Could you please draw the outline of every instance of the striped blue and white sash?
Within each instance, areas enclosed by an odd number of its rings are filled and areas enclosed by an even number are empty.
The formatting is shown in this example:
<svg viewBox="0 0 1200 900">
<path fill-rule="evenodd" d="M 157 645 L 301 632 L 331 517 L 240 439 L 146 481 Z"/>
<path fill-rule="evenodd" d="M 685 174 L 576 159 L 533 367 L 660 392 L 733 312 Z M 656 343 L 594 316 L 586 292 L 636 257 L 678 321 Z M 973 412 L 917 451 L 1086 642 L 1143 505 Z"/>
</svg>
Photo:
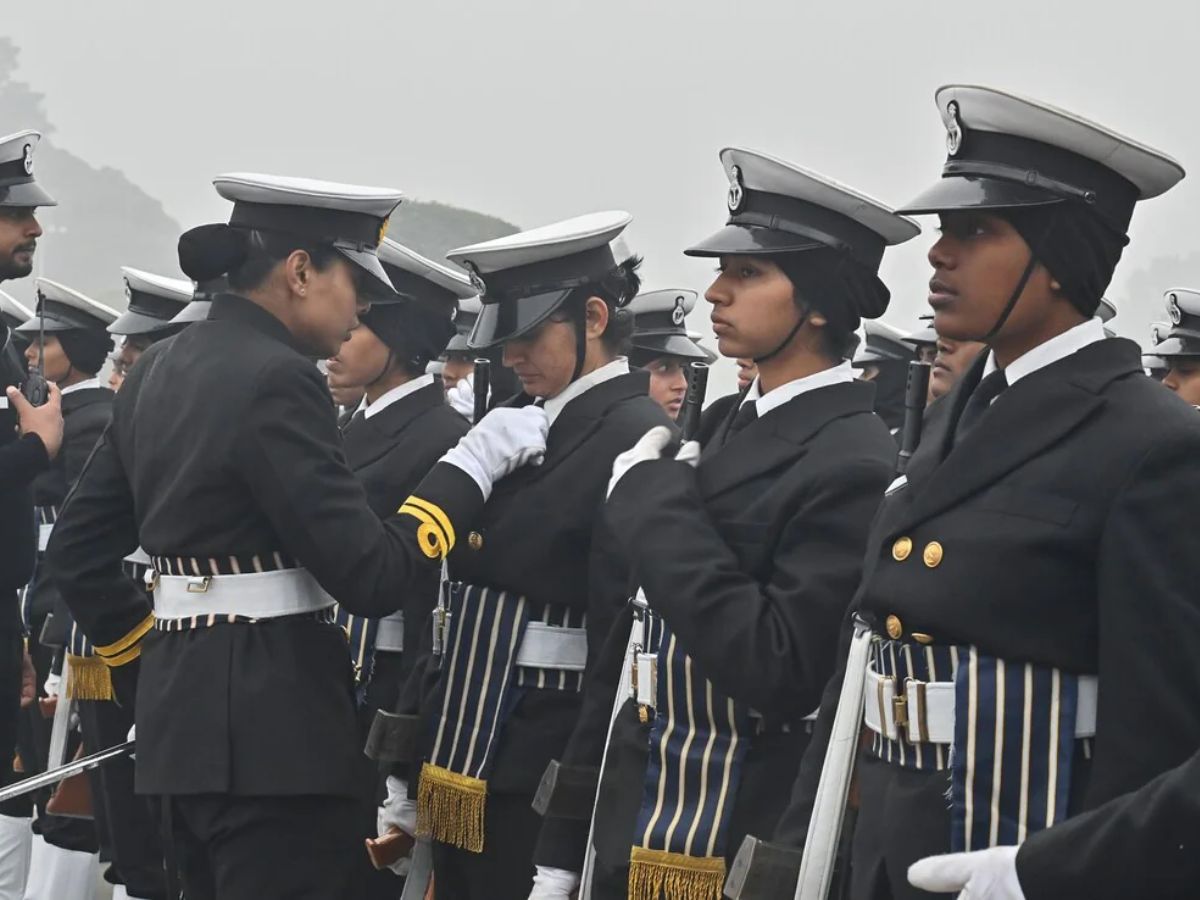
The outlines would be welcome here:
<svg viewBox="0 0 1200 900">
<path fill-rule="evenodd" d="M 630 860 L 629 897 L 633 900 L 683 900 L 719 900 L 725 879 L 725 854 L 728 824 L 741 778 L 743 762 L 752 734 L 750 709 L 722 694 L 698 670 L 670 629 L 661 624 L 657 661 L 656 709 L 650 735 L 649 758 L 642 789 L 642 800 Z"/>
<path fill-rule="evenodd" d="M 519 673 L 516 661 L 528 622 L 540 620 L 552 624 L 571 621 L 572 615 L 556 607 L 546 610 L 536 608 L 526 598 L 506 591 L 451 582 L 447 587 L 447 614 L 442 655 L 441 700 L 430 730 L 431 753 L 422 769 L 418 793 L 418 833 L 473 852 L 482 852 L 487 783 L 504 725 L 522 692 L 530 689 L 579 691 L 578 674 L 535 669 Z"/>
<path fill-rule="evenodd" d="M 879 639 L 872 646 L 872 669 L 902 685 L 908 680 L 955 683 L 954 743 L 949 745 L 873 736 L 871 753 L 880 759 L 905 768 L 922 771 L 950 771 L 951 850 L 967 851 L 1020 843 L 1027 836 L 1067 817 L 1070 781 L 1076 746 L 1075 730 L 1079 677 L 1051 667 L 1027 663 L 1011 663 L 982 653 L 975 647 L 931 645 Z"/>
</svg>

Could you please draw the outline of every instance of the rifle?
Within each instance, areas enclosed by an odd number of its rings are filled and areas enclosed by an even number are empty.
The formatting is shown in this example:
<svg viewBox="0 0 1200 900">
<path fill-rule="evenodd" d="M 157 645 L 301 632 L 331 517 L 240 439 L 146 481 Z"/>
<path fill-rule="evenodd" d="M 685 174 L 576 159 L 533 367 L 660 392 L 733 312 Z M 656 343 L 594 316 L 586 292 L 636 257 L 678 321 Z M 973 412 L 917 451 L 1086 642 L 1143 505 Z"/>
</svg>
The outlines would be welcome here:
<svg viewBox="0 0 1200 900">
<path fill-rule="evenodd" d="M 491 361 L 485 358 L 477 358 L 474 362 L 474 376 L 473 380 L 474 402 L 472 424 L 477 424 L 487 412 L 490 389 L 491 373 Z"/>
<path fill-rule="evenodd" d="M 683 406 L 679 415 L 678 421 L 683 441 L 694 439 L 699 427 L 707 386 L 709 367 L 706 363 L 690 362 L 687 368 L 687 381 L 688 385 Z"/>
<path fill-rule="evenodd" d="M 0 803 L 19 797 L 42 788 L 57 784 L 71 776 L 91 770 L 110 760 L 126 755 L 132 755 L 135 749 L 135 740 L 122 743 L 15 783 L 0 790 Z"/>
<path fill-rule="evenodd" d="M 909 362 L 905 396 L 905 414 L 901 434 L 901 443 L 896 466 L 896 475 L 903 475 L 911 458 L 919 445 L 923 426 L 923 420 L 931 371 L 931 364 L 926 362 L 913 361 Z"/>
</svg>

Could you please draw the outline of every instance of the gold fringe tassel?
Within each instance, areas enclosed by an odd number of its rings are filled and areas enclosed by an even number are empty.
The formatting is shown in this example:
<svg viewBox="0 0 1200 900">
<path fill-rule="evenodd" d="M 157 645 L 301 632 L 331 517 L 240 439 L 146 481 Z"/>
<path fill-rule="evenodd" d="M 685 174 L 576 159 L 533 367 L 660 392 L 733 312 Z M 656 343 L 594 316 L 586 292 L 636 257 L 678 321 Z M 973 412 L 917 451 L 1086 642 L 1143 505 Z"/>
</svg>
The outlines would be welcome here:
<svg viewBox="0 0 1200 900">
<path fill-rule="evenodd" d="M 693 857 L 681 853 L 633 847 L 631 852 L 628 900 L 717 900 L 721 900 L 726 876 L 725 859 L 717 857 Z"/>
<path fill-rule="evenodd" d="M 426 763 L 422 767 L 418 792 L 417 829 L 419 836 L 428 837 L 476 853 L 482 852 L 484 844 L 484 817 L 487 789 L 485 781 L 451 771 L 445 768 Z"/>
<path fill-rule="evenodd" d="M 69 699 L 90 700 L 112 700 L 114 695 L 109 667 L 102 658 L 94 656 L 86 657 L 67 655 L 67 662 L 71 670 L 68 685 L 68 695 Z"/>
</svg>

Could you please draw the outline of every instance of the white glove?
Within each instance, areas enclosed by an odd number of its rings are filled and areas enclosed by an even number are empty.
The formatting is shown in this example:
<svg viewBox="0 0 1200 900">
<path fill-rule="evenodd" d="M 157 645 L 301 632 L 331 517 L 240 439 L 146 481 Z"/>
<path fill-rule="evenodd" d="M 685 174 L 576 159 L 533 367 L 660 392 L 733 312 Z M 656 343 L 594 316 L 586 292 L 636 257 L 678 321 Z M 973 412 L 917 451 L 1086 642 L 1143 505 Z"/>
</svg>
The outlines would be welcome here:
<svg viewBox="0 0 1200 900">
<path fill-rule="evenodd" d="M 528 900 L 568 900 L 580 883 L 580 875 L 572 871 L 556 868 L 537 866 L 532 889 Z"/>
<path fill-rule="evenodd" d="M 478 484 L 485 500 L 489 497 L 494 483 L 526 464 L 539 464 L 545 455 L 549 421 L 543 408 L 531 405 L 521 408 L 497 408 L 492 411 L 460 439 L 459 443 L 444 454 L 440 460 L 462 469 Z"/>
<path fill-rule="evenodd" d="M 466 418 L 469 422 L 473 422 L 474 410 L 474 383 L 473 374 L 469 374 L 465 377 L 460 379 L 447 393 L 447 402 L 454 410 Z"/>
<path fill-rule="evenodd" d="M 387 797 L 377 811 L 377 835 L 382 838 L 394 829 L 398 829 L 411 836 L 415 834 L 417 817 L 417 803 L 408 797 L 407 781 L 389 775 L 386 781 Z M 388 868 L 400 876 L 407 875 L 411 864 L 411 857 L 405 857 L 398 860 Z"/>
<path fill-rule="evenodd" d="M 665 426 L 656 426 L 651 429 L 631 448 L 615 458 L 607 495 L 610 496 L 619 481 L 637 464 L 660 459 L 663 451 L 672 440 L 671 430 Z M 700 444 L 695 441 L 688 441 L 681 446 L 675 457 L 676 460 L 695 468 L 700 458 Z"/>
<path fill-rule="evenodd" d="M 958 897 L 973 900 L 1026 900 L 1019 882 L 1016 867 L 1017 846 L 1002 846 L 979 851 L 932 856 L 918 861 L 910 866 L 907 873 L 909 882 L 915 887 L 935 893 L 959 893 Z"/>
<path fill-rule="evenodd" d="M 43 686 L 44 691 L 48 697 L 56 697 L 60 694 L 61 680 L 61 675 L 51 672 L 48 676 Z"/>
</svg>

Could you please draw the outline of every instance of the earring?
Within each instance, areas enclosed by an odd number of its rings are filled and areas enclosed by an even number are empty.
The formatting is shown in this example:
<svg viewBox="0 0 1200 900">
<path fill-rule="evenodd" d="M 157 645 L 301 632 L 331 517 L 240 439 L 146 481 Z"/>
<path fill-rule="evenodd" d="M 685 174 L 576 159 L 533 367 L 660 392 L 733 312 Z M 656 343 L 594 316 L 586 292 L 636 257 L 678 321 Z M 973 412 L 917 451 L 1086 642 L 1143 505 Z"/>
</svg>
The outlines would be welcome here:
<svg viewBox="0 0 1200 900">
<path fill-rule="evenodd" d="M 1057 292 L 1062 290 L 1061 283 L 1055 279 L 1051 279 L 1050 285 L 1053 290 Z"/>
</svg>

